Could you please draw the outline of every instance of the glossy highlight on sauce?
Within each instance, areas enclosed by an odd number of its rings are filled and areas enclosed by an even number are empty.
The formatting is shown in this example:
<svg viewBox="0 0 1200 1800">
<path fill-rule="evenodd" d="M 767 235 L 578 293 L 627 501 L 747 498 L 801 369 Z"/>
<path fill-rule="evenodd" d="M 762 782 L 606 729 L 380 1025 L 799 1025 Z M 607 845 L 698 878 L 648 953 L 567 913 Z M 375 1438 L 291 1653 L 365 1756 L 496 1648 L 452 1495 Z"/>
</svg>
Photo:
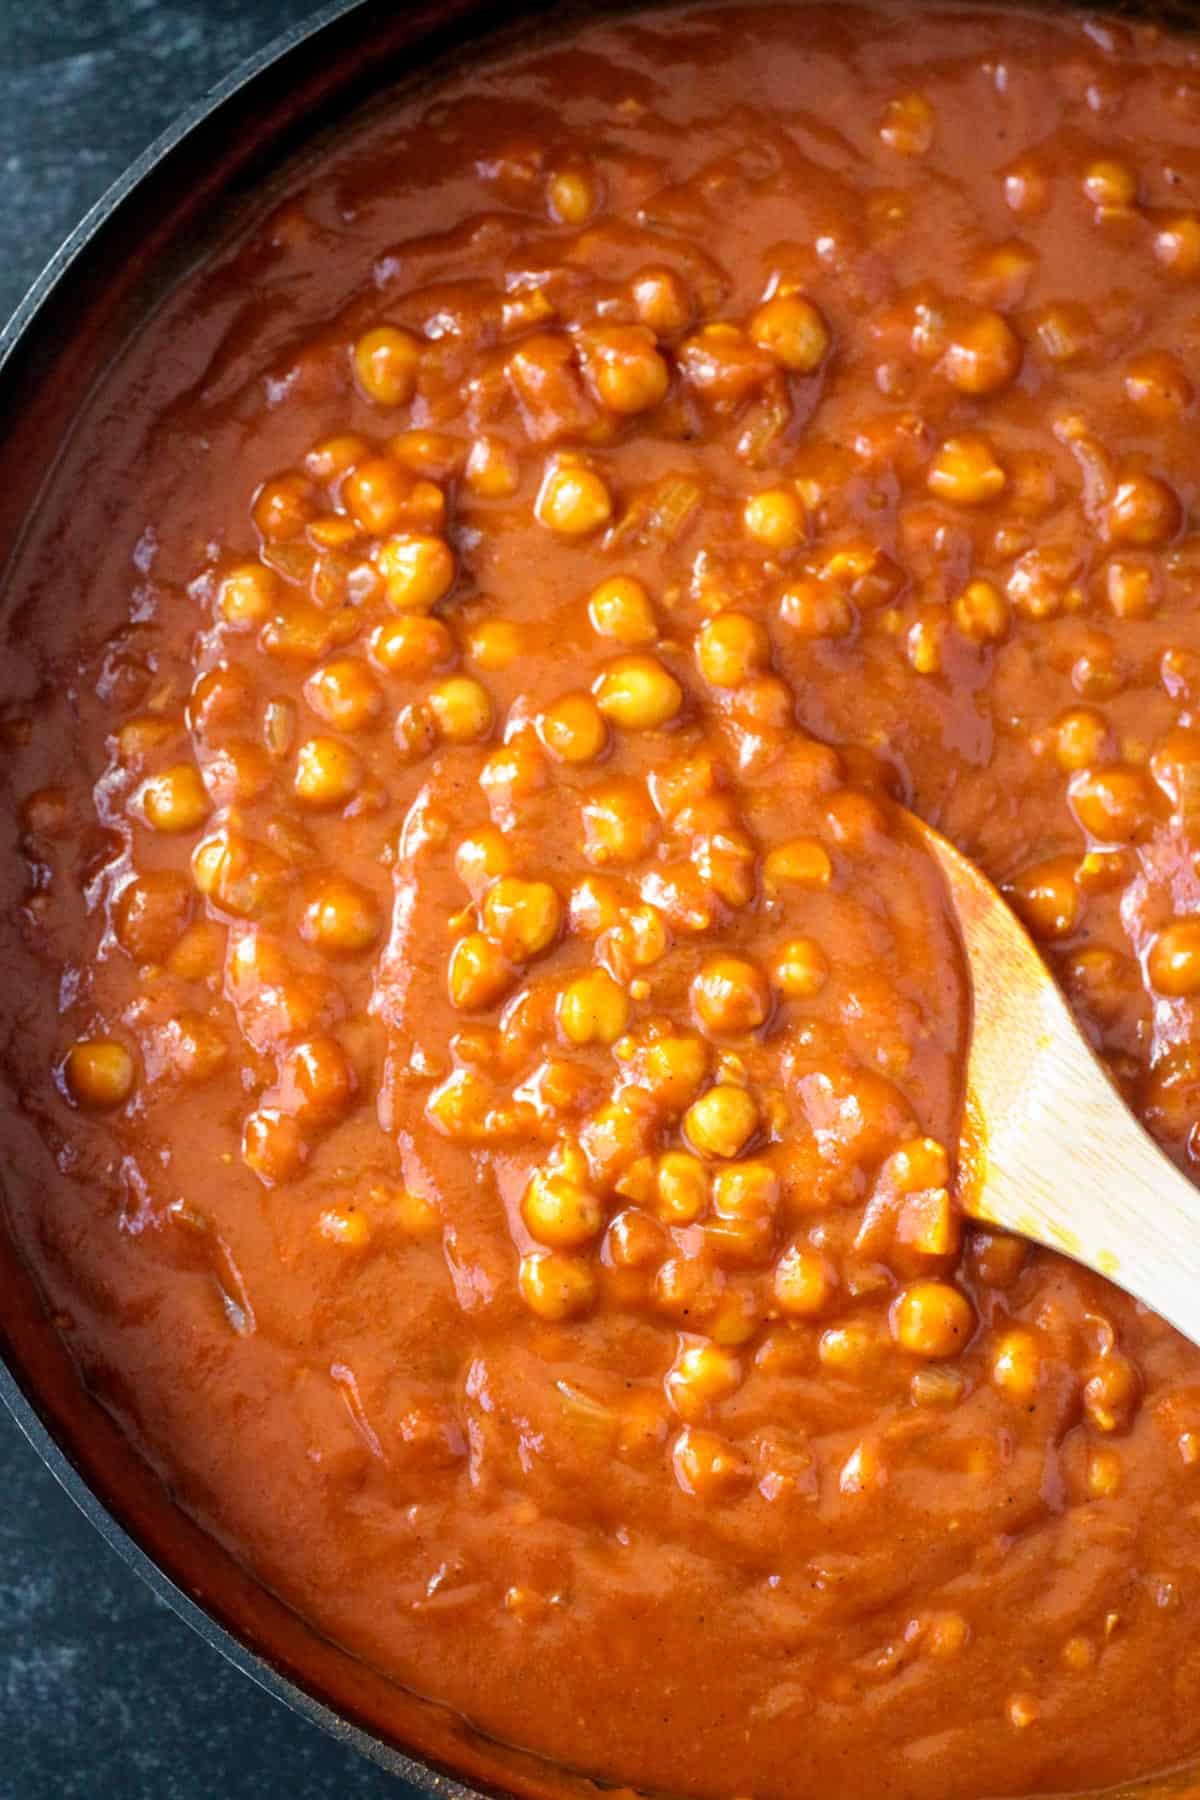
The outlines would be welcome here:
<svg viewBox="0 0 1200 1800">
<path fill-rule="evenodd" d="M 1000 883 L 1044 949 L 1121 1091 L 1184 1169 L 1200 1155 L 1200 560 L 1192 527 L 1200 312 L 1200 60 L 1191 42 L 1099 17 L 820 4 L 628 12 L 480 63 L 356 122 L 163 307 L 123 366 L 125 456 L 92 425 L 11 575 L 3 765 L 16 829 L 3 898 L 12 1225 L 85 1377 L 193 1515 L 325 1635 L 495 1737 L 602 1780 L 682 1795 L 966 1800 L 1090 1789 L 1179 1764 L 1200 1744 L 1200 1354 L 1136 1303 L 1063 1258 L 964 1222 L 953 1196 L 970 994 L 948 896 L 896 802 L 927 816 Z"/>
</svg>

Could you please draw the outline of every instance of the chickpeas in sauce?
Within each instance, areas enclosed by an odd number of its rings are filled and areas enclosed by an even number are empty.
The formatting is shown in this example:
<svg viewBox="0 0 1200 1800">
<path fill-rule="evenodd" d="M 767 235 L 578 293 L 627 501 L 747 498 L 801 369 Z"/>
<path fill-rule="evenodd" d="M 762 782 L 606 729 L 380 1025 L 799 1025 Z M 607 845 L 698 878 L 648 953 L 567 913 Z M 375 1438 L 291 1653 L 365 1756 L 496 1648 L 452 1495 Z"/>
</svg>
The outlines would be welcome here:
<svg viewBox="0 0 1200 1800">
<path fill-rule="evenodd" d="M 1200 1747 L 1200 1353 L 1098 1276 L 963 1218 L 955 1187 L 970 996 L 948 897 L 895 802 L 929 816 L 999 883 L 1045 952 L 1119 1089 L 1185 1170 L 1200 1161 L 1200 555 L 1192 527 L 1200 338 L 1200 62 L 1193 43 L 1108 18 L 877 5 L 717 6 L 591 20 L 566 41 L 513 49 L 359 123 L 150 324 L 123 371 L 141 447 L 106 483 L 65 473 L 11 578 L 4 759 L 19 831 L 5 914 L 16 1230 L 79 1360 L 193 1513 L 326 1635 L 494 1736 L 611 1784 L 715 1798 L 952 1800 L 1083 1791 L 1177 1764 Z"/>
</svg>

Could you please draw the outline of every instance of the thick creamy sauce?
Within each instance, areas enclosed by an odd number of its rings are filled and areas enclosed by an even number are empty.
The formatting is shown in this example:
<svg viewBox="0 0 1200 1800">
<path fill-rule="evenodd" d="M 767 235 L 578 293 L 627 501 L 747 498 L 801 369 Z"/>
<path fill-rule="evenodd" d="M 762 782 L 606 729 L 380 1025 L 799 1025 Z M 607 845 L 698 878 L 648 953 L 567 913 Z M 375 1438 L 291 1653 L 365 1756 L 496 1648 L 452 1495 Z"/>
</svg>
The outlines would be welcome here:
<svg viewBox="0 0 1200 1800">
<path fill-rule="evenodd" d="M 14 1225 L 83 1372 L 193 1514 L 323 1633 L 497 1737 L 602 1779 L 689 1795 L 967 1800 L 1098 1786 L 1179 1763 L 1200 1744 L 1200 1353 L 1096 1276 L 962 1220 L 952 1190 L 970 997 L 946 892 L 894 803 L 914 806 L 982 864 L 1027 919 L 1124 1094 L 1185 1169 L 1200 1155 L 1200 593 L 1194 376 L 1200 352 L 1200 61 L 1191 46 L 1128 24 L 994 12 L 787 6 L 630 14 L 470 70 L 353 128 L 151 325 L 106 421 L 119 466 L 96 435 L 14 579 L 4 769 L 19 822 L 6 887 L 7 1068 L 26 1179 L 9 1198 Z"/>
</svg>

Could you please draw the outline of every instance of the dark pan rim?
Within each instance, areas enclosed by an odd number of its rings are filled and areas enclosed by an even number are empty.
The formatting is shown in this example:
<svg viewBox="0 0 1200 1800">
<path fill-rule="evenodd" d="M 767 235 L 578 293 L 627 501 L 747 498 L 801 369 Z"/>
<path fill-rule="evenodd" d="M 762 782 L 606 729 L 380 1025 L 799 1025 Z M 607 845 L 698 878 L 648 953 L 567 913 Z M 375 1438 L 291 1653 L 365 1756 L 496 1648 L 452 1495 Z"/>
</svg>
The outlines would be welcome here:
<svg viewBox="0 0 1200 1800">
<path fill-rule="evenodd" d="M 419 1761 L 347 1719 L 252 1650 L 191 1597 L 162 1568 L 95 1493 L 43 1419 L 29 1395 L 0 1352 L 0 1400 L 53 1477 L 104 1541 L 152 1592 L 208 1644 L 257 1685 L 337 1741 L 420 1790 L 444 1800 L 479 1800 L 479 1791 Z M 291 53 L 370 4 L 372 0 L 333 0 L 270 40 L 179 113 L 99 197 L 50 258 L 0 330 L 0 377 L 23 349 L 30 332 L 83 255 L 116 214 L 130 203 L 145 182 L 195 131 Z"/>
</svg>

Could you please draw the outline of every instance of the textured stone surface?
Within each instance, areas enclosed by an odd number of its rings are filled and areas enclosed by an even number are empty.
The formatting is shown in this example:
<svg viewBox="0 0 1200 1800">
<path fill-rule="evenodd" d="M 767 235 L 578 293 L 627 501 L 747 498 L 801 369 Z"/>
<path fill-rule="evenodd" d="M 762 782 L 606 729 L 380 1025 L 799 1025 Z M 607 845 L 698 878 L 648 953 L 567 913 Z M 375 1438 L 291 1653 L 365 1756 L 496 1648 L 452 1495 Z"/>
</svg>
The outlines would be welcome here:
<svg viewBox="0 0 1200 1800">
<path fill-rule="evenodd" d="M 409 1790 L 356 1758 L 253 1686 L 160 1604 L 105 1545 L 52 1480 L 4 1412 L 0 1414 L 0 1798 L 15 1800 L 253 1800 L 282 1793 L 309 1800 L 404 1800 Z M 55 246 L 116 175 L 186 104 L 307 10 L 305 0 L 0 0 L 0 316 L 6 316 Z"/>
</svg>

